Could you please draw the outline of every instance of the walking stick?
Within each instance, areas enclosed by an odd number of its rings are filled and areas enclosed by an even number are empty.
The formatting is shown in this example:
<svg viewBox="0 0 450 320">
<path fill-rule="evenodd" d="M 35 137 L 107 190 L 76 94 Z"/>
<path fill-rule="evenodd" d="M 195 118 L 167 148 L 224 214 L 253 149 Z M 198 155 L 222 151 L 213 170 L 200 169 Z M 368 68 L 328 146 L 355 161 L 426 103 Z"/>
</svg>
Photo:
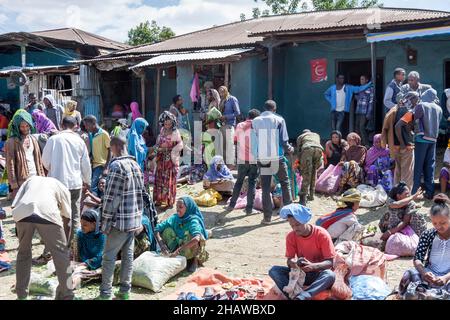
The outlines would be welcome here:
<svg viewBox="0 0 450 320">
<path fill-rule="evenodd" d="M 290 176 L 291 181 L 292 189 L 291 187 L 292 200 L 294 201 L 296 200 L 295 189 L 295 175 L 294 166 L 293 155 L 291 154 L 289 154 L 289 160 L 291 168 L 291 174 L 292 172 L 291 178 Z"/>
</svg>

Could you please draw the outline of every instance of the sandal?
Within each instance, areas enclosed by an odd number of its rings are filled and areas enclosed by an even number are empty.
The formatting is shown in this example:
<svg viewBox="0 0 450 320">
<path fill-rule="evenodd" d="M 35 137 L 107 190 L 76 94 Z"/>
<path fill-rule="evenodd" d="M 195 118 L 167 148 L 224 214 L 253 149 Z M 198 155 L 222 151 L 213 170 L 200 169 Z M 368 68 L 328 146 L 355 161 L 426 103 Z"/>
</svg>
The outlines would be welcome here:
<svg viewBox="0 0 450 320">
<path fill-rule="evenodd" d="M 39 257 L 32 260 L 32 264 L 36 266 L 45 265 L 50 261 L 52 260 L 52 256 L 48 254 L 48 255 L 41 254 Z"/>
</svg>

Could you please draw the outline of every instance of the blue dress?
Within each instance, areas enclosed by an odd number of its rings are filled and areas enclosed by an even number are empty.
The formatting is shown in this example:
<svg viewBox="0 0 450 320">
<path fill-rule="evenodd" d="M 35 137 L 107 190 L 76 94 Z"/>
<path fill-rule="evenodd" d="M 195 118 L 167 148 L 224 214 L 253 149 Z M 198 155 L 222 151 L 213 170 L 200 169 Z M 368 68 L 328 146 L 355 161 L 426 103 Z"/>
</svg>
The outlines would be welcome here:
<svg viewBox="0 0 450 320">
<path fill-rule="evenodd" d="M 78 245 L 78 249 L 79 255 L 81 262 L 86 263 L 90 270 L 95 270 L 101 267 L 102 263 L 102 257 L 106 240 L 106 236 L 100 232 L 91 232 L 86 234 L 79 230 L 77 232 Z"/>
</svg>

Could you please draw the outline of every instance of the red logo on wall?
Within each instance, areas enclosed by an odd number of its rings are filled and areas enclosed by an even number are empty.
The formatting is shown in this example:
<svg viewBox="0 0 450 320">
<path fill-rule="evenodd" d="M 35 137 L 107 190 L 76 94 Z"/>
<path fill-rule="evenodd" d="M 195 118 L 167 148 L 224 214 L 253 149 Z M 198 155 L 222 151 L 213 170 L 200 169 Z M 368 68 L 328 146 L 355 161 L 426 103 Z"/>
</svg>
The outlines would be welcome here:
<svg viewBox="0 0 450 320">
<path fill-rule="evenodd" d="M 316 83 L 327 80 L 327 59 L 316 59 L 310 61 L 311 69 L 311 78 L 313 83 Z"/>
</svg>

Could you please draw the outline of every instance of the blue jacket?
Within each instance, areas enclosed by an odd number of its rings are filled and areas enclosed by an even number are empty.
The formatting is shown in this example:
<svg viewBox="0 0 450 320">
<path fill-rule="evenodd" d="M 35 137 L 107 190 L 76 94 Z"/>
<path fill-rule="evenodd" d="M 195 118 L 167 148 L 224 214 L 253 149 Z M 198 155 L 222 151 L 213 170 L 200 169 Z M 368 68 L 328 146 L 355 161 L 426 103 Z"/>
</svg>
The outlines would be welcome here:
<svg viewBox="0 0 450 320">
<path fill-rule="evenodd" d="M 370 82 L 365 85 L 361 86 L 355 86 L 347 84 L 345 84 L 345 88 L 344 89 L 346 94 L 345 107 L 344 111 L 349 113 L 353 94 L 358 93 L 372 86 L 372 82 Z M 336 107 L 336 85 L 332 85 L 324 94 L 326 100 L 330 103 L 331 109 L 331 111 L 335 111 Z"/>
</svg>

